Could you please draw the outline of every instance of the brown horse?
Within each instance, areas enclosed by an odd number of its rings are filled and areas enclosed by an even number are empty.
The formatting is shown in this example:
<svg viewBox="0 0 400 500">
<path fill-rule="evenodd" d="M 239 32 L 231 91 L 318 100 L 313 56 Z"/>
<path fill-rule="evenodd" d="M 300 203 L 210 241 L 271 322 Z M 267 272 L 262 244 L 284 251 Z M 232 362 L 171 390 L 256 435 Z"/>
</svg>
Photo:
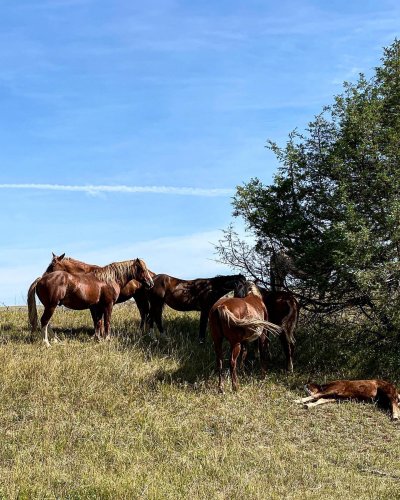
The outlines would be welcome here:
<svg viewBox="0 0 400 500">
<path fill-rule="evenodd" d="M 294 331 L 298 323 L 299 309 L 299 303 L 292 293 L 285 291 L 268 291 L 267 289 L 259 287 L 260 289 L 264 303 L 267 309 L 270 321 L 277 325 L 281 326 L 282 330 L 279 336 L 286 358 L 286 370 L 293 373 L 293 363 L 294 345 L 295 341 L 294 336 Z"/>
<path fill-rule="evenodd" d="M 240 353 L 242 343 L 258 339 L 259 345 L 262 376 L 265 376 L 267 365 L 267 344 L 268 340 L 267 331 L 274 333 L 280 333 L 282 328 L 268 321 L 268 314 L 260 292 L 256 285 L 248 281 L 245 286 L 245 297 L 222 298 L 215 303 L 211 309 L 209 316 L 210 327 L 216 353 L 217 367 L 219 374 L 219 391 L 223 393 L 223 379 L 222 375 L 223 355 L 222 345 L 224 337 L 231 345 L 230 364 L 230 369 L 233 391 L 238 390 L 238 381 L 236 371 L 237 359 Z"/>
<path fill-rule="evenodd" d="M 287 291 L 270 291 L 262 287 L 259 287 L 263 300 L 268 312 L 269 320 L 273 323 L 279 325 L 282 329 L 279 335 L 286 359 L 286 370 L 293 373 L 293 363 L 294 345 L 295 341 L 294 336 L 294 331 L 297 325 L 299 313 L 299 304 L 294 295 Z M 247 345 L 243 343 L 242 350 L 242 356 L 241 365 L 243 365 L 247 355 Z"/>
<path fill-rule="evenodd" d="M 149 325 L 152 330 L 155 322 L 161 334 L 165 332 L 162 324 L 162 312 L 165 304 L 178 311 L 201 311 L 200 318 L 200 322 L 199 337 L 200 343 L 204 343 L 209 311 L 214 303 L 224 295 L 234 290 L 238 286 L 245 283 L 245 277 L 242 275 L 217 276 L 212 278 L 203 278 L 191 280 L 183 280 L 164 274 L 159 274 L 154 279 L 154 287 L 146 292 L 150 302 L 150 312 Z"/>
<path fill-rule="evenodd" d="M 392 413 L 393 420 L 399 420 L 399 410 L 400 396 L 395 386 L 387 381 L 376 379 L 370 380 L 339 380 L 320 385 L 311 383 L 306 385 L 305 388 L 309 396 L 294 401 L 303 405 L 308 409 L 322 404 L 331 403 L 337 400 L 350 399 L 365 401 L 377 399 L 385 403 L 389 403 Z"/>
<path fill-rule="evenodd" d="M 117 301 L 117 303 L 121 303 L 133 298 L 139 310 L 140 316 L 141 318 L 140 327 L 143 331 L 145 323 L 148 318 L 150 308 L 145 289 L 139 281 L 133 279 L 126 284 L 120 291 Z M 71 274 L 87 273 L 100 268 L 99 266 L 83 262 L 69 257 L 65 257 L 65 253 L 59 256 L 52 253 L 52 259 L 44 274 L 56 271 L 65 271 Z M 153 278 L 156 274 L 148 269 L 149 275 Z"/>
<path fill-rule="evenodd" d="M 99 340 L 101 336 L 101 327 L 103 316 L 106 339 L 110 338 L 110 320 L 113 307 L 117 300 L 121 290 L 130 280 L 135 279 L 149 288 L 154 284 L 143 259 L 134 260 L 114 263 L 95 269 L 91 272 L 78 274 L 71 274 L 65 271 L 56 271 L 48 273 L 35 281 L 31 286 L 28 293 L 28 309 L 32 332 L 37 326 L 37 313 L 35 297 L 35 292 L 44 306 L 44 312 L 41 318 L 41 324 L 45 345 L 50 346 L 48 338 L 48 325 L 57 305 L 63 305 L 75 310 L 90 309 L 95 326 L 95 335 Z"/>
</svg>

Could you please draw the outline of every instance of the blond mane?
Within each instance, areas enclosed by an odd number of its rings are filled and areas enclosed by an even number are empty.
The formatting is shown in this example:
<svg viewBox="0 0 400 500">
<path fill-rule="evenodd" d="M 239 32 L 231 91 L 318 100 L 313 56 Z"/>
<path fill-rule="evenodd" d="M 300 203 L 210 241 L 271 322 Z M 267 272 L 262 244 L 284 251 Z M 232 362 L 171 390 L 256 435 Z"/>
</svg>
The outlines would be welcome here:
<svg viewBox="0 0 400 500">
<path fill-rule="evenodd" d="M 95 276 L 102 281 L 109 282 L 115 282 L 119 283 L 134 279 L 138 264 L 135 260 L 129 260 L 127 261 L 117 262 L 113 263 L 92 271 Z"/>
<path fill-rule="evenodd" d="M 250 281 L 248 281 L 246 282 L 247 294 L 245 295 L 254 295 L 260 298 L 262 298 L 262 295 L 259 289 L 255 283 Z"/>
</svg>

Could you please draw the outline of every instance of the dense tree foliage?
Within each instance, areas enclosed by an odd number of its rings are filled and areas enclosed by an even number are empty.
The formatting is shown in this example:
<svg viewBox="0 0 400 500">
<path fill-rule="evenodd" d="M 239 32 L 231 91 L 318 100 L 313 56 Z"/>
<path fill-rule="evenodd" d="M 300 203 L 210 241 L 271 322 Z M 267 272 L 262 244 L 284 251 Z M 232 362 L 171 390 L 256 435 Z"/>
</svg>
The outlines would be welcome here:
<svg viewBox="0 0 400 500">
<path fill-rule="evenodd" d="M 400 276 L 400 53 L 400 42 L 396 40 L 391 46 L 385 49 L 381 64 L 370 80 L 360 74 L 357 83 L 344 83 L 343 92 L 310 123 L 305 133 L 291 132 L 285 147 L 269 141 L 268 146 L 276 156 L 280 165 L 272 185 L 265 185 L 257 178 L 238 188 L 233 203 L 235 216 L 243 218 L 257 241 L 253 248 L 240 241 L 230 227 L 218 248 L 222 260 L 242 269 L 266 282 L 268 264 L 271 256 L 284 255 L 287 274 L 286 285 L 296 289 L 305 302 L 324 310 L 356 306 L 375 322 L 389 330 L 397 323 L 398 291 Z"/>
</svg>

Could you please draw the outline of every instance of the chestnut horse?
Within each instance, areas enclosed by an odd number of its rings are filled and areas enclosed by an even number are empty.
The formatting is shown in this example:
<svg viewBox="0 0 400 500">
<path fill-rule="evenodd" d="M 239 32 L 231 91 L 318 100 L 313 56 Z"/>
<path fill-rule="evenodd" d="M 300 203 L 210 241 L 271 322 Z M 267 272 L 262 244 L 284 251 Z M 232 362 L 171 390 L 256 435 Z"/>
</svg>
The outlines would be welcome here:
<svg viewBox="0 0 400 500">
<path fill-rule="evenodd" d="M 335 402 L 336 400 L 353 399 L 365 401 L 377 399 L 384 403 L 388 403 L 391 409 L 393 420 L 399 420 L 399 410 L 400 396 L 395 386 L 387 381 L 376 379 L 370 380 L 338 380 L 322 385 L 311 383 L 306 385 L 305 388 L 309 396 L 294 401 L 297 403 L 304 404 L 305 408 L 309 408 L 323 404 Z"/>
<path fill-rule="evenodd" d="M 149 325 L 152 330 L 155 322 L 160 333 L 163 334 L 164 330 L 162 322 L 162 312 L 165 304 L 178 311 L 201 311 L 200 318 L 199 338 L 200 343 L 204 343 L 208 319 L 208 315 L 212 306 L 217 300 L 237 287 L 245 283 L 245 277 L 240 274 L 236 275 L 218 276 L 211 278 L 203 278 L 191 280 L 184 280 L 173 277 L 166 274 L 160 274 L 154 277 L 154 285 L 151 290 L 146 291 L 150 304 L 150 312 Z"/>
<path fill-rule="evenodd" d="M 267 344 L 268 340 L 267 331 L 274 333 L 280 333 L 282 328 L 268 321 L 268 313 L 258 288 L 253 282 L 245 282 L 244 291 L 240 290 L 246 296 L 242 297 L 222 298 L 215 303 L 210 311 L 209 317 L 210 327 L 216 353 L 217 369 L 219 373 L 219 391 L 223 393 L 223 353 L 222 346 L 224 337 L 231 345 L 230 364 L 230 369 L 233 391 L 238 390 L 238 380 L 236 372 L 237 359 L 240 353 L 242 342 L 258 340 L 259 346 L 262 376 L 265 376 L 267 367 Z"/>
<path fill-rule="evenodd" d="M 79 274 L 71 274 L 65 271 L 56 271 L 48 273 L 35 281 L 31 286 L 28 293 L 28 309 L 32 332 L 37 326 L 37 311 L 35 297 L 35 292 L 44 306 L 44 310 L 41 320 L 41 326 L 46 346 L 50 346 L 48 338 L 48 324 L 57 306 L 62 305 L 77 310 L 90 309 L 95 326 L 95 336 L 100 340 L 102 320 L 104 316 L 104 326 L 106 339 L 110 338 L 110 320 L 113 307 L 117 300 L 121 290 L 130 280 L 135 279 L 146 286 L 151 287 L 153 282 L 144 261 L 140 259 L 114 263 L 95 269 L 91 272 Z"/>
<path fill-rule="evenodd" d="M 287 291 L 271 291 L 259 286 L 263 301 L 268 311 L 269 320 L 273 323 L 279 325 L 282 329 L 279 335 L 286 359 L 286 370 L 293 373 L 293 363 L 294 345 L 295 341 L 294 336 L 294 331 L 297 325 L 299 313 L 299 304 L 294 295 Z M 247 353 L 247 345 L 243 343 L 242 350 L 242 356 L 241 365 L 243 366 Z"/>
<path fill-rule="evenodd" d="M 116 303 L 121 303 L 133 298 L 138 308 L 141 318 L 140 327 L 143 331 L 145 323 L 148 318 L 150 307 L 145 291 L 145 287 L 137 280 L 133 279 L 126 284 L 121 290 Z M 65 271 L 71 274 L 87 273 L 100 268 L 99 266 L 83 262 L 69 257 L 65 257 L 65 253 L 59 256 L 52 253 L 52 259 L 44 274 L 56 271 Z M 156 274 L 148 269 L 149 275 L 153 278 Z"/>
</svg>

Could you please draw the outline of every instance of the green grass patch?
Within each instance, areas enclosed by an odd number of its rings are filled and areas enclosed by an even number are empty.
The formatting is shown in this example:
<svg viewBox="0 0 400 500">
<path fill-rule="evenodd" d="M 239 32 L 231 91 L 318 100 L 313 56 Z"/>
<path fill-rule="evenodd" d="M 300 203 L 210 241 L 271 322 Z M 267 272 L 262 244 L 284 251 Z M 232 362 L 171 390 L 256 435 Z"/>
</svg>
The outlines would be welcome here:
<svg viewBox="0 0 400 500">
<path fill-rule="evenodd" d="M 371 404 L 344 403 L 307 411 L 292 402 L 303 393 L 302 387 L 310 378 L 320 381 L 339 377 L 386 376 L 395 382 L 398 376 L 397 357 L 390 345 L 378 345 L 368 334 L 364 337 L 344 319 L 333 326 L 311 321 L 303 322 L 297 334 L 295 373 L 289 376 L 281 369 L 284 365 L 279 343 L 274 338 L 269 375 L 260 381 L 257 358 L 251 356 L 245 372 L 239 374 L 241 387 L 237 395 L 232 393 L 227 378 L 225 395 L 218 394 L 214 352 L 210 341 L 203 347 L 197 343 L 198 315 L 165 310 L 167 337 L 156 342 L 138 331 L 139 320 L 134 303 L 116 306 L 113 316 L 114 339 L 109 343 L 96 343 L 91 340 L 92 327 L 89 313 L 57 309 L 52 325 L 63 341 L 47 350 L 38 339 L 31 343 L 25 308 L 1 308 L 0 316 L 0 498 L 98 499 L 139 498 L 166 499 L 197 498 L 238 499 L 280 498 L 397 498 L 400 485 L 400 427 L 390 421 L 389 413 Z"/>
</svg>

